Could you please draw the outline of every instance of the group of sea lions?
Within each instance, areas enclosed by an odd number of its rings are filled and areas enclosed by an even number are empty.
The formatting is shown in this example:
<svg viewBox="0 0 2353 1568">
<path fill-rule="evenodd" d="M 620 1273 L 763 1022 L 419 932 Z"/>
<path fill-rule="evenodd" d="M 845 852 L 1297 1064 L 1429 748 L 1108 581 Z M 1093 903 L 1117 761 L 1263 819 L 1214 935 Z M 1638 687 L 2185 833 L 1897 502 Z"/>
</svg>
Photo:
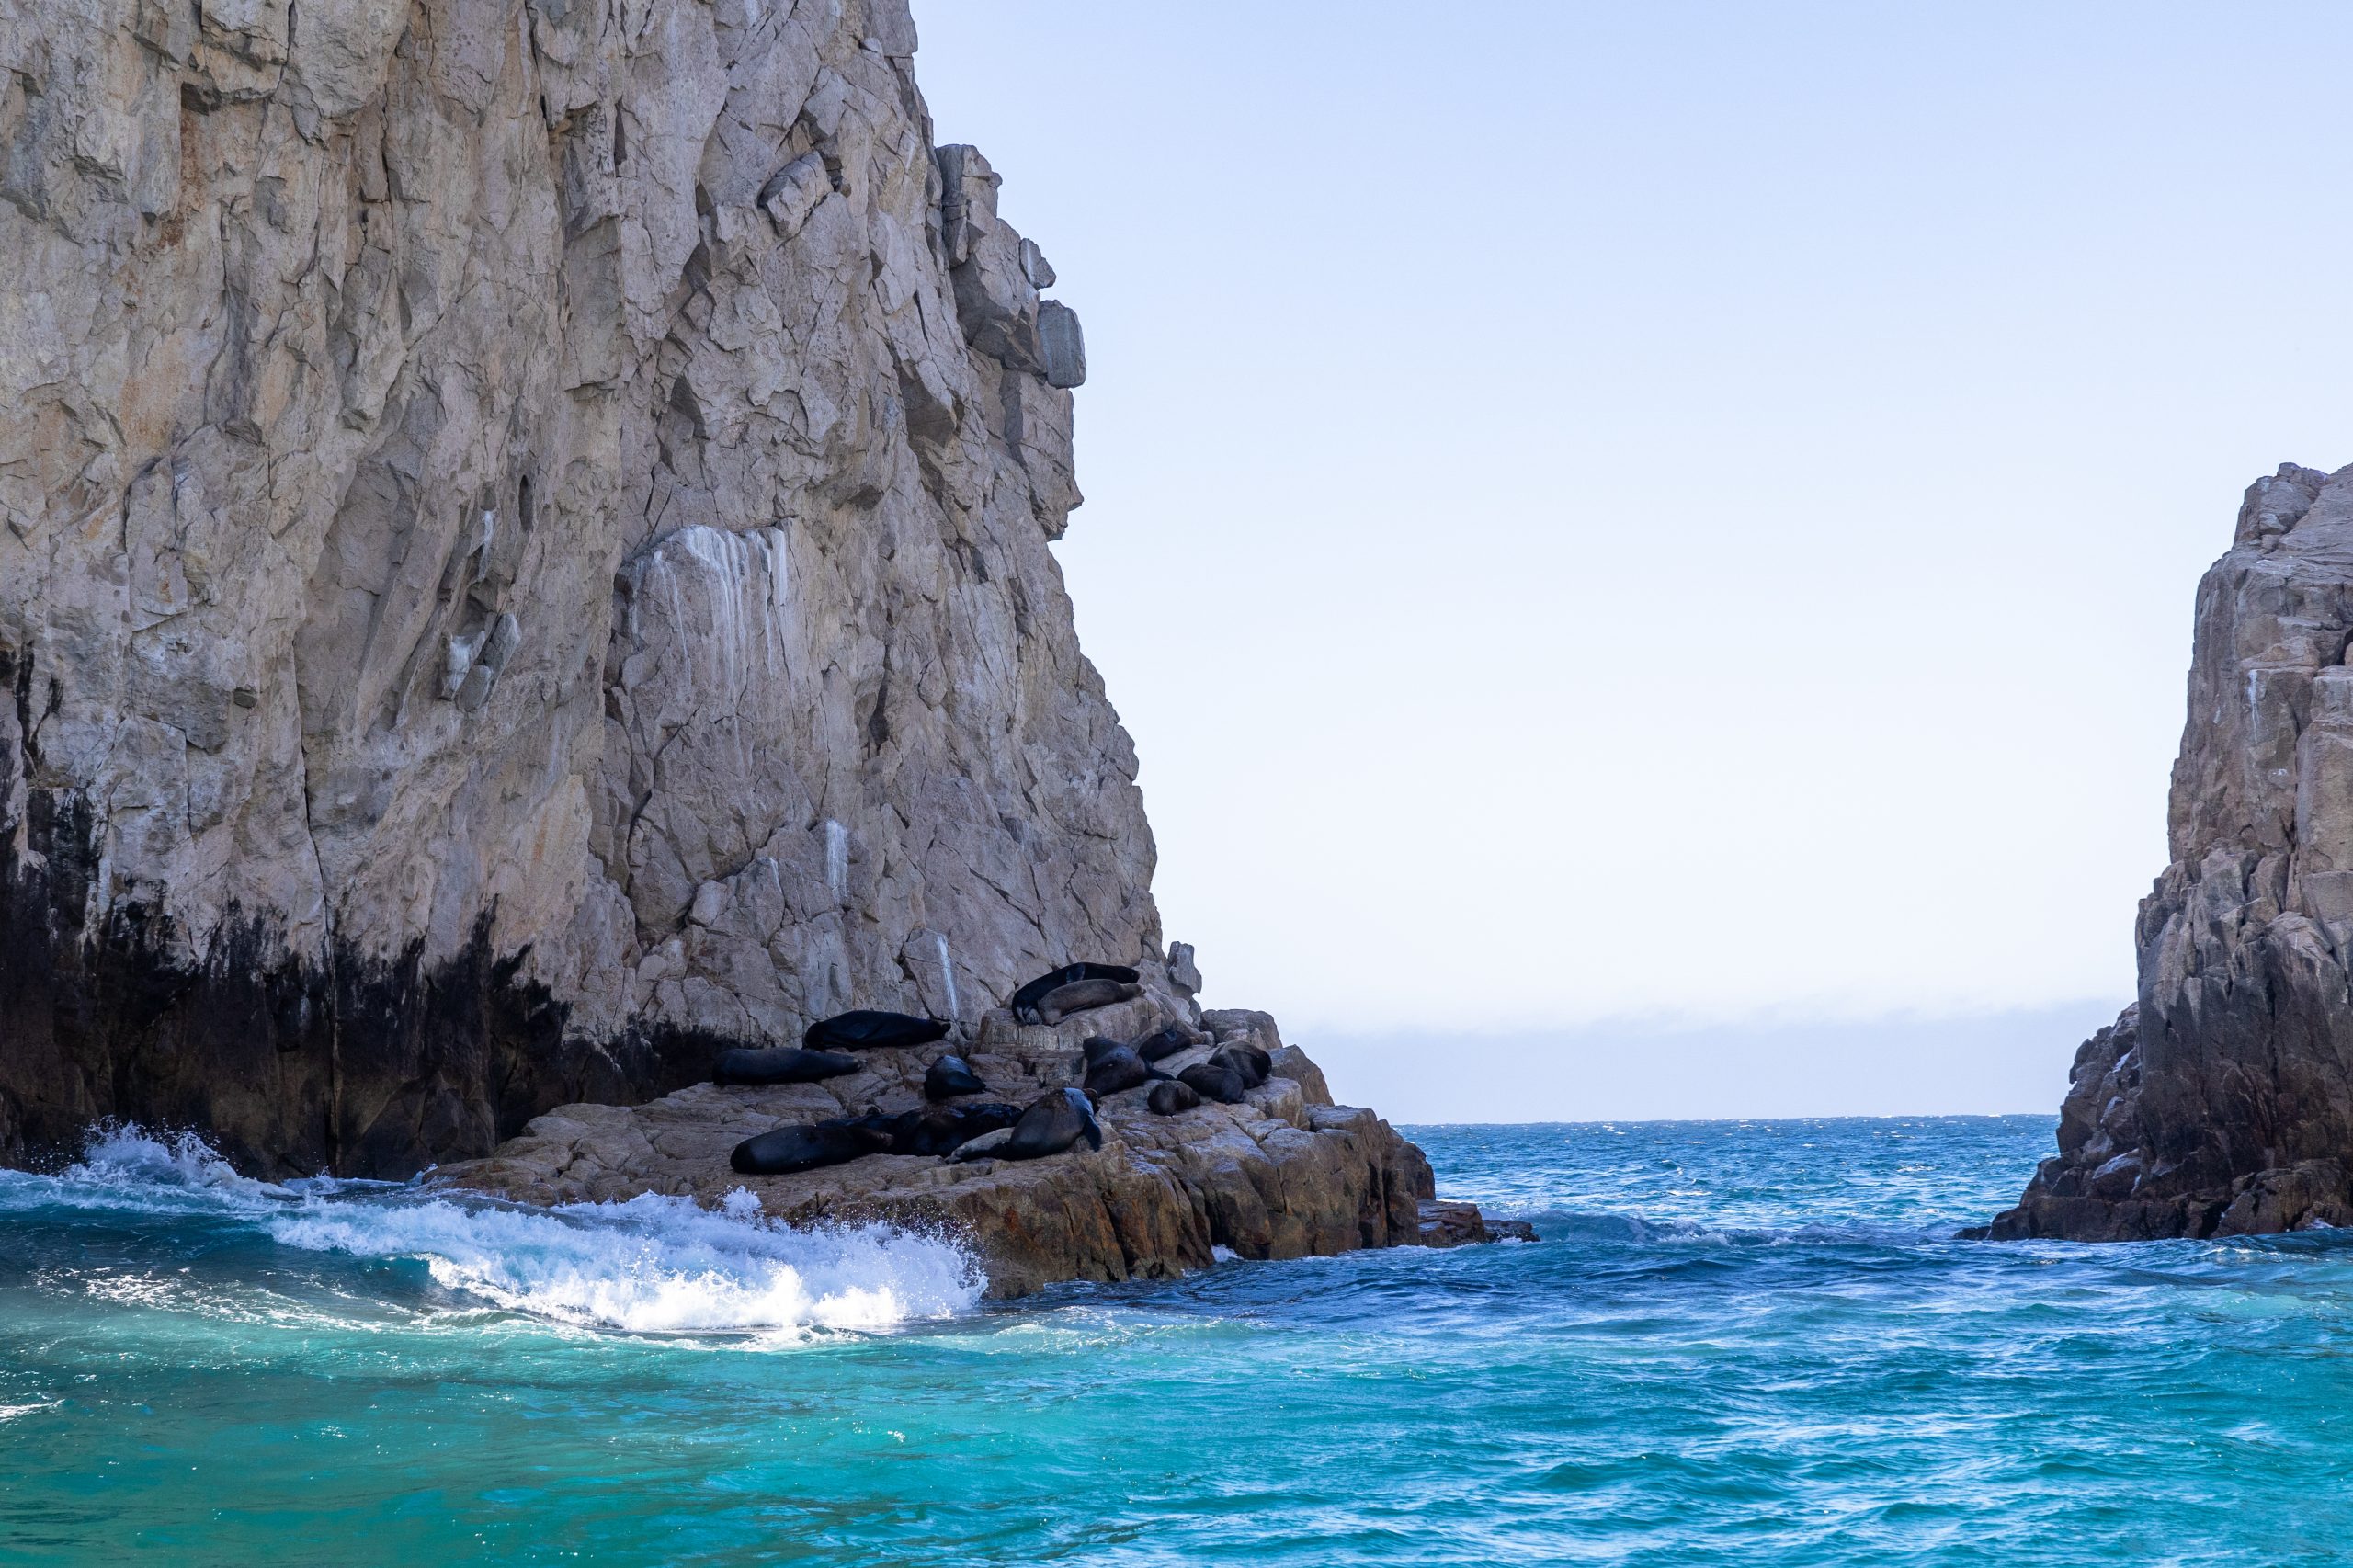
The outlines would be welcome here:
<svg viewBox="0 0 2353 1568">
<path fill-rule="evenodd" d="M 1146 1105 L 1157 1114 L 1173 1115 L 1198 1106 L 1203 1098 L 1227 1104 L 1239 1103 L 1249 1090 L 1265 1083 L 1271 1073 L 1271 1057 L 1256 1047 L 1242 1043 L 1222 1047 L 1207 1059 L 1172 1074 L 1154 1064 L 1161 1059 L 1192 1047 L 1196 1042 L 1187 1031 L 1171 1025 L 1132 1044 L 1097 1036 L 1084 1042 L 1081 1067 L 1086 1093 L 1096 1098 L 1152 1084 Z"/>
<path fill-rule="evenodd" d="M 1179 1115 L 1207 1099 L 1235 1104 L 1271 1074 L 1268 1053 L 1247 1045 L 1230 1045 L 1173 1075 L 1153 1064 L 1199 1044 L 1195 1032 L 1173 1022 L 1131 1043 L 1095 1036 L 1083 1045 L 1082 1086 L 1049 1091 L 1023 1108 L 1002 1102 L 938 1103 L 988 1092 L 986 1084 L 960 1055 L 943 1055 L 929 1065 L 923 1084 L 927 1108 L 889 1116 L 877 1111 L 773 1129 L 739 1143 L 730 1162 L 739 1175 L 779 1175 L 820 1168 L 878 1153 L 967 1158 L 1030 1159 L 1063 1153 L 1083 1139 L 1097 1150 L 1103 1144 L 1093 1105 L 1103 1096 L 1150 1084 L 1146 1105 L 1156 1115 Z M 822 1020 L 805 1029 L 801 1048 L 722 1050 L 713 1068 L 716 1084 L 758 1085 L 815 1082 L 857 1071 L 850 1051 L 923 1045 L 944 1039 L 951 1027 L 942 1020 L 862 1008 Z M 1133 999 L 1142 992 L 1136 969 L 1079 961 L 1040 976 L 1017 989 L 1008 1004 L 1018 1022 L 1051 1025 L 1075 1013 Z"/>
</svg>

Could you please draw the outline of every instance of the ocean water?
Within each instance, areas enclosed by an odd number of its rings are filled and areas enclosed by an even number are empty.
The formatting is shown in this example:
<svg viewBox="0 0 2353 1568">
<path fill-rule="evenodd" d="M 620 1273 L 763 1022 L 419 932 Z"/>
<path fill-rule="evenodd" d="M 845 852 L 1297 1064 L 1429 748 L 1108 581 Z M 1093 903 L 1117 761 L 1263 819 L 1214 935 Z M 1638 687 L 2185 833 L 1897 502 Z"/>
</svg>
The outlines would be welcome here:
<svg viewBox="0 0 2353 1568">
<path fill-rule="evenodd" d="M 1535 1222 L 1540 1244 L 1219 1267 L 1178 1282 L 985 1305 L 963 1257 L 943 1242 L 879 1231 L 811 1235 L 654 1200 L 546 1213 L 430 1199 L 404 1187 L 246 1182 L 197 1145 L 115 1132 L 62 1176 L 0 1175 L 0 1562 L 223 1563 L 933 1563 L 2296 1564 L 2353 1557 L 2353 1234 L 2109 1247 L 1957 1243 L 1950 1233 L 2007 1203 L 2051 1141 L 2049 1118 L 1419 1128 L 1446 1190 Z"/>
</svg>

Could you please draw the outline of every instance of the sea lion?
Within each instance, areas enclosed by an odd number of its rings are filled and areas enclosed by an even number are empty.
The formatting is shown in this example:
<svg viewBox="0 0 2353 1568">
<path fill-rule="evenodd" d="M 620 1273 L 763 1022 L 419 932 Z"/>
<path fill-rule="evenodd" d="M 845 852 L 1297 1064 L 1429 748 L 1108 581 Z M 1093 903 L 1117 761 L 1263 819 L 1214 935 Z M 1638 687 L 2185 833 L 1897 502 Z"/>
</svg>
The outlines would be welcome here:
<svg viewBox="0 0 2353 1568">
<path fill-rule="evenodd" d="M 939 1101 L 965 1095 L 986 1092 L 987 1086 L 961 1057 L 950 1054 L 940 1058 L 929 1066 L 925 1075 L 924 1089 L 926 1100 Z"/>
<path fill-rule="evenodd" d="M 1074 1087 L 1049 1092 L 1029 1105 L 1014 1127 L 1012 1137 L 994 1153 L 997 1157 L 1015 1160 L 1038 1158 L 1062 1153 L 1084 1138 L 1095 1150 L 1102 1147 L 1102 1133 L 1085 1092 Z"/>
<path fill-rule="evenodd" d="M 846 1163 L 870 1153 L 887 1150 L 892 1142 L 890 1133 L 870 1124 L 874 1119 L 843 1119 L 811 1124 L 779 1127 L 740 1142 L 731 1155 L 731 1167 L 738 1174 L 751 1176 L 787 1174 Z"/>
<path fill-rule="evenodd" d="M 1268 1053 L 1254 1046 L 1237 1042 L 1222 1047 L 1211 1053 L 1208 1060 L 1211 1064 L 1229 1066 L 1243 1077 L 1246 1087 L 1256 1087 L 1265 1083 L 1271 1074 L 1271 1059 Z"/>
<path fill-rule="evenodd" d="M 1142 1085 L 1153 1076 L 1153 1071 L 1133 1049 L 1122 1044 L 1093 1059 L 1084 1078 L 1084 1089 L 1087 1096 L 1096 1099 Z"/>
<path fill-rule="evenodd" d="M 1034 1006 L 1035 1016 L 1044 1024 L 1052 1025 L 1075 1013 L 1131 1000 L 1142 994 L 1140 984 L 1098 978 L 1077 981 L 1051 990 Z"/>
<path fill-rule="evenodd" d="M 1099 1035 L 1089 1038 L 1082 1043 L 1081 1072 L 1089 1069 L 1104 1057 L 1115 1051 L 1128 1049 L 1126 1042 Z"/>
<path fill-rule="evenodd" d="M 723 1085 L 756 1085 L 809 1083 L 844 1075 L 859 1070 L 857 1059 L 845 1054 L 786 1047 L 768 1049 L 734 1048 L 720 1051 L 715 1061 L 712 1082 Z"/>
<path fill-rule="evenodd" d="M 813 1050 L 854 1050 L 915 1046 L 938 1040 L 949 1033 L 950 1025 L 944 1021 L 887 1011 L 858 1009 L 811 1024 L 804 1033 L 803 1046 Z"/>
<path fill-rule="evenodd" d="M 931 1156 L 945 1155 L 972 1140 L 995 1131 L 1013 1128 L 1024 1114 L 1022 1107 L 998 1101 L 951 1107 L 937 1107 L 895 1117 L 890 1149 L 893 1153 Z"/>
<path fill-rule="evenodd" d="M 1229 1064 L 1205 1061 L 1187 1067 L 1177 1074 L 1178 1081 L 1193 1089 L 1203 1098 L 1227 1104 L 1239 1103 L 1244 1099 L 1249 1087 L 1240 1072 Z"/>
<path fill-rule="evenodd" d="M 1124 966 L 1088 962 L 1074 962 L 1029 982 L 1016 991 L 1007 1005 L 1020 1023 L 1040 1022 L 1036 1012 L 1039 1002 L 1051 992 L 1063 985 L 1088 980 L 1106 980 L 1124 983 L 1137 982 L 1140 974 L 1135 969 Z"/>
<path fill-rule="evenodd" d="M 1201 1103 L 1201 1096 L 1196 1089 L 1179 1078 L 1154 1083 L 1146 1097 L 1147 1108 L 1154 1113 L 1162 1116 L 1173 1116 L 1196 1108 Z"/>
<path fill-rule="evenodd" d="M 1134 1042 L 1134 1050 L 1147 1062 L 1155 1062 L 1189 1049 L 1196 1043 L 1192 1032 L 1179 1024 L 1171 1023 Z"/>
<path fill-rule="evenodd" d="M 1006 1127 L 976 1137 L 957 1147 L 947 1158 L 951 1162 L 960 1163 L 986 1158 L 995 1158 L 1014 1135 L 1014 1128 Z"/>
</svg>

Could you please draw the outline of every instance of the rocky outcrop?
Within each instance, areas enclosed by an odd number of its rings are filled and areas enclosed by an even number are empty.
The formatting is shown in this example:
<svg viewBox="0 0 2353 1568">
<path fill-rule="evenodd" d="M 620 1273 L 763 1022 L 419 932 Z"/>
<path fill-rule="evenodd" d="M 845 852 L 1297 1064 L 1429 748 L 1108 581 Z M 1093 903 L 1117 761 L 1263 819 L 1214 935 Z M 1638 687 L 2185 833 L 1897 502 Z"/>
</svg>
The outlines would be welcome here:
<svg viewBox="0 0 2353 1568">
<path fill-rule="evenodd" d="M 109 1115 L 203 1129 L 249 1169 L 389 1176 L 480 1154 L 559 1103 L 644 1100 L 703 1079 L 716 1044 L 790 1041 L 810 1018 L 856 1005 L 928 1012 L 972 1029 L 1014 983 L 1066 960 L 1163 960 L 1134 751 L 1080 649 L 1051 545 L 1077 503 L 1069 436 L 1085 345 L 1043 254 L 997 216 L 998 176 L 972 148 L 933 146 L 904 0 L 37 0 L 0 10 L 0 1157 L 28 1158 Z"/>
<path fill-rule="evenodd" d="M 2171 787 L 2169 865 L 2140 909 L 2138 1002 L 2080 1048 L 2058 1129 L 2059 1155 L 2042 1163 L 2020 1202 L 1982 1234 L 2112 1239 L 2247 1233 L 2353 1222 L 2353 472 L 2328 474 L 2288 464 L 2247 491 L 2233 549 L 2207 573 L 2199 590 L 2188 722 Z"/>
<path fill-rule="evenodd" d="M 1471 1204 L 1434 1205 L 1431 1170 L 1419 1150 L 1369 1110 L 1335 1105 L 1319 1070 L 1260 1013 L 1214 1010 L 1199 1017 L 1209 1041 L 1158 1063 L 1175 1073 L 1224 1046 L 1249 1045 L 1269 1052 L 1274 1074 L 1236 1105 L 1205 1102 L 1175 1117 L 1152 1114 L 1141 1086 L 1104 1096 L 1097 1107 L 1105 1143 L 1025 1162 L 871 1153 L 841 1165 L 787 1176 L 742 1176 L 730 1170 L 729 1153 L 740 1141 L 777 1126 L 875 1109 L 892 1114 L 922 1106 L 925 1068 L 941 1046 L 865 1051 L 858 1074 L 816 1084 L 753 1088 L 702 1084 L 642 1106 L 567 1105 L 539 1118 L 488 1158 L 438 1169 L 434 1182 L 533 1203 L 620 1200 L 653 1191 L 718 1206 L 739 1189 L 754 1194 L 765 1213 L 798 1223 L 873 1221 L 951 1231 L 971 1243 L 995 1296 L 1020 1296 L 1055 1280 L 1164 1278 L 1211 1264 L 1220 1247 L 1249 1258 L 1286 1258 L 1405 1244 L 1451 1244 L 1525 1233 L 1525 1227 L 1491 1229 Z M 1003 1008 L 986 1013 L 966 1056 L 995 1098 L 1021 1102 L 1079 1079 L 1086 1037 L 1139 1038 L 1193 1011 L 1178 999 L 1149 988 L 1143 996 L 1050 1026 L 1021 1026 Z"/>
</svg>

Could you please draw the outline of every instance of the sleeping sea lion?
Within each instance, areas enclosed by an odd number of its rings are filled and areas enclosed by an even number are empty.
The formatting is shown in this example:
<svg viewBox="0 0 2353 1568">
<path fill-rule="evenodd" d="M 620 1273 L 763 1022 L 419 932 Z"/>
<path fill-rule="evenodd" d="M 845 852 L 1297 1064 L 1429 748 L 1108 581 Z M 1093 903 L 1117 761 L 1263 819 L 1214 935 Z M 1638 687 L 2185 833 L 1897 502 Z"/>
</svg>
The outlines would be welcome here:
<svg viewBox="0 0 2353 1568">
<path fill-rule="evenodd" d="M 938 1040 L 947 1035 L 950 1027 L 947 1022 L 892 1012 L 860 1008 L 811 1024 L 804 1033 L 803 1046 L 813 1050 L 853 1050 L 914 1046 Z"/>
<path fill-rule="evenodd" d="M 1150 1079 L 1154 1072 L 1132 1049 L 1124 1045 L 1120 1046 L 1095 1058 L 1086 1070 L 1084 1084 L 1085 1094 L 1095 1099 L 1142 1085 Z"/>
<path fill-rule="evenodd" d="M 1268 1053 L 1254 1046 L 1238 1042 L 1219 1048 L 1208 1058 L 1211 1064 L 1229 1066 L 1243 1077 L 1246 1087 L 1256 1087 L 1265 1083 L 1271 1074 L 1271 1059 Z"/>
<path fill-rule="evenodd" d="M 1006 1127 L 976 1137 L 959 1146 L 947 1156 L 950 1162 L 959 1163 L 986 1158 L 995 1158 L 1014 1135 L 1014 1128 Z"/>
<path fill-rule="evenodd" d="M 713 1083 L 723 1085 L 755 1085 L 807 1083 L 840 1076 L 858 1071 L 857 1059 L 845 1054 L 786 1047 L 770 1049 L 736 1048 L 720 1051 L 714 1063 Z"/>
<path fill-rule="evenodd" d="M 1203 1098 L 1227 1104 L 1239 1103 L 1244 1099 L 1249 1087 L 1242 1074 L 1231 1065 L 1211 1062 L 1204 1062 L 1186 1067 L 1177 1075 L 1178 1081 L 1193 1089 Z"/>
<path fill-rule="evenodd" d="M 1032 980 L 1016 991 L 1007 1005 L 1020 1023 L 1040 1022 L 1036 1011 L 1039 1002 L 1049 993 L 1063 985 L 1088 980 L 1107 980 L 1123 983 L 1137 982 L 1139 972 L 1131 967 L 1089 962 L 1075 962 Z"/>
<path fill-rule="evenodd" d="M 988 1102 L 953 1107 L 938 1107 L 905 1114 L 894 1119 L 891 1148 L 893 1153 L 933 1156 L 945 1155 L 972 1140 L 995 1131 L 1013 1128 L 1024 1115 L 1023 1108 L 1006 1103 Z"/>
<path fill-rule="evenodd" d="M 1099 1035 L 1089 1038 L 1082 1043 L 1081 1072 L 1088 1069 L 1109 1053 L 1128 1048 L 1125 1042 Z"/>
<path fill-rule="evenodd" d="M 1177 1024 L 1171 1023 L 1134 1042 L 1134 1050 L 1147 1062 L 1155 1062 L 1189 1049 L 1195 1042 L 1192 1032 Z"/>
<path fill-rule="evenodd" d="M 1062 1153 L 1084 1138 L 1095 1150 L 1102 1147 L 1102 1133 L 1085 1093 L 1074 1087 L 1048 1092 L 1028 1107 L 1014 1128 L 1011 1139 L 993 1152 L 996 1157 L 1017 1160 L 1037 1158 Z"/>
<path fill-rule="evenodd" d="M 1046 993 L 1035 1006 L 1034 1012 L 1040 1021 L 1050 1026 L 1074 1013 L 1130 1000 L 1142 994 L 1142 986 L 1132 983 L 1123 983 L 1107 979 L 1087 979 L 1063 985 Z"/>
<path fill-rule="evenodd" d="M 846 1163 L 870 1153 L 887 1150 L 892 1142 L 888 1131 L 870 1124 L 871 1119 L 843 1118 L 813 1124 L 780 1127 L 742 1142 L 732 1153 L 731 1166 L 737 1174 L 756 1176 L 787 1174 Z"/>
<path fill-rule="evenodd" d="M 925 1075 L 924 1091 L 927 1100 L 939 1101 L 965 1095 L 985 1092 L 987 1086 L 962 1058 L 952 1054 L 939 1058 L 929 1066 Z"/>
<path fill-rule="evenodd" d="M 1154 1084 L 1145 1099 L 1150 1111 L 1162 1116 L 1173 1116 L 1196 1108 L 1201 1103 L 1201 1096 L 1191 1085 L 1177 1078 Z"/>
</svg>

